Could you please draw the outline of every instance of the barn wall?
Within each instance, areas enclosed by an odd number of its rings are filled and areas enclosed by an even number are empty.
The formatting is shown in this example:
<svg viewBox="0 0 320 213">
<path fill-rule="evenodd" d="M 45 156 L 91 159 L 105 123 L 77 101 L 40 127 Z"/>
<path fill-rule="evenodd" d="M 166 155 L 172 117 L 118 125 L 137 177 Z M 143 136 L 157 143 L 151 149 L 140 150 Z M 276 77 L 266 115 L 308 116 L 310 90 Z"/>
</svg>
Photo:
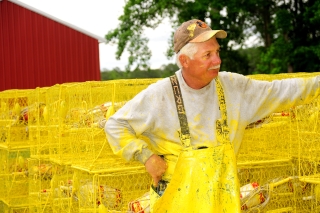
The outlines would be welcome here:
<svg viewBox="0 0 320 213">
<path fill-rule="evenodd" d="M 91 37 L 53 20 L 8 1 L 0 1 L 0 91 L 11 89 L 23 89 L 49 86 L 69 82 L 79 82 L 91 80 L 100 80 L 99 55 L 99 44 L 97 40 Z"/>
</svg>

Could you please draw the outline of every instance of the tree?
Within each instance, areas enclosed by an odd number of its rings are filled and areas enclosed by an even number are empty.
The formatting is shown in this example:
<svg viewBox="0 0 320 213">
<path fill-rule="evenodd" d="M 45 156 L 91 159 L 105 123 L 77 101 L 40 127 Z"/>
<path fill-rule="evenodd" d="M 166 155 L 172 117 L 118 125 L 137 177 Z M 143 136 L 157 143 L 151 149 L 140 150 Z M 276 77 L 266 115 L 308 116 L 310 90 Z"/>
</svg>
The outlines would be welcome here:
<svg viewBox="0 0 320 213">
<path fill-rule="evenodd" d="M 256 72 L 268 73 L 270 72 L 274 73 L 298 70 L 299 71 L 314 71 L 319 70 L 319 29 L 320 3 L 316 0 L 272 0 L 268 1 L 262 0 L 230 0 L 226 1 L 220 0 L 200 0 L 194 1 L 184 0 L 128 0 L 124 8 L 124 14 L 119 17 L 120 25 L 116 29 L 109 32 L 106 36 L 106 42 L 117 43 L 118 49 L 116 56 L 119 60 L 125 48 L 129 50 L 130 55 L 126 69 L 130 71 L 132 64 L 137 63 L 137 68 L 148 69 L 148 61 L 151 57 L 151 53 L 147 46 L 148 39 L 143 37 L 142 33 L 145 27 L 156 28 L 164 17 L 170 17 L 173 30 L 184 21 L 194 18 L 204 20 L 210 25 L 212 29 L 225 29 L 229 34 L 227 38 L 219 41 L 222 50 L 221 57 L 223 62 L 221 69 L 246 74 L 250 74 L 249 68 L 250 58 L 241 50 L 246 37 L 254 34 L 260 36 L 264 43 L 264 48 L 259 48 L 262 54 L 261 61 L 258 62 Z M 168 58 L 173 56 L 172 39 L 170 39 L 167 54 Z"/>
<path fill-rule="evenodd" d="M 147 47 L 147 38 L 143 37 L 142 32 L 145 27 L 156 28 L 164 17 L 172 17 L 172 28 L 174 29 L 184 21 L 193 18 L 211 21 L 211 27 L 215 29 L 228 29 L 232 26 L 232 29 L 229 30 L 234 32 L 233 36 L 221 41 L 221 49 L 225 51 L 224 56 L 228 59 L 228 63 L 222 63 L 222 69 L 228 70 L 228 66 L 232 66 L 235 70 L 233 71 L 244 72 L 247 68 L 247 64 L 242 62 L 247 59 L 236 51 L 232 50 L 232 47 L 227 45 L 230 39 L 237 41 L 243 39 L 243 35 L 242 37 L 237 34 L 242 31 L 236 28 L 244 26 L 240 23 L 236 26 L 227 24 L 230 22 L 228 17 L 224 17 L 221 21 L 219 11 L 223 10 L 224 5 L 217 1 L 202 0 L 193 2 L 189 1 L 173 0 L 128 0 L 124 8 L 124 14 L 119 17 L 120 25 L 115 29 L 109 32 L 106 36 L 107 43 L 117 43 L 118 47 L 116 54 L 116 59 L 120 58 L 125 48 L 133 50 L 128 52 L 130 55 L 126 69 L 130 69 L 134 62 L 139 62 L 143 68 L 148 66 L 147 61 L 150 57 L 150 53 Z M 167 54 L 168 58 L 173 56 L 172 47 L 172 41 L 170 41 L 170 45 Z M 236 60 L 232 60 L 234 56 L 236 56 Z"/>
<path fill-rule="evenodd" d="M 105 69 L 105 70 L 101 72 L 101 79 L 104 80 L 125 79 L 135 79 L 140 78 L 138 79 L 145 78 L 164 78 L 173 75 L 178 69 L 177 65 L 175 64 L 166 64 L 168 65 L 164 65 L 159 69 L 148 70 L 148 71 L 136 69 L 131 72 L 128 72 L 122 71 L 117 67 L 110 70 Z"/>
<path fill-rule="evenodd" d="M 161 66 L 160 71 L 161 74 L 160 75 L 161 78 L 168 77 L 172 75 L 174 75 L 175 72 L 179 69 L 177 65 L 175 64 L 169 63 L 171 64 L 163 65 Z"/>
<path fill-rule="evenodd" d="M 314 0 L 303 1 L 301 0 L 291 0 L 289 1 L 277 1 L 277 7 L 274 13 L 273 23 L 274 23 L 273 41 L 271 44 L 262 55 L 261 62 L 258 66 L 258 71 L 265 73 L 269 72 L 273 73 L 288 72 L 314 72 L 320 70 L 320 32 L 319 28 L 320 24 L 320 1 Z"/>
</svg>

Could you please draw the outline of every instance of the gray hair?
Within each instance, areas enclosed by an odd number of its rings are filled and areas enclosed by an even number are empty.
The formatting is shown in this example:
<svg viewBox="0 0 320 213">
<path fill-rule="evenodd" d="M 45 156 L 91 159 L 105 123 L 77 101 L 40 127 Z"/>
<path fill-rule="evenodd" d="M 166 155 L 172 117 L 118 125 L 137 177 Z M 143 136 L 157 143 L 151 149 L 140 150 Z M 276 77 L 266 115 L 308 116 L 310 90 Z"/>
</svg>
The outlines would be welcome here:
<svg viewBox="0 0 320 213">
<path fill-rule="evenodd" d="M 198 46 L 197 43 L 187 43 L 176 55 L 176 63 L 177 65 L 181 70 L 182 66 L 179 60 L 179 56 L 183 54 L 187 56 L 191 59 L 193 59 L 194 55 L 198 50 Z"/>
</svg>

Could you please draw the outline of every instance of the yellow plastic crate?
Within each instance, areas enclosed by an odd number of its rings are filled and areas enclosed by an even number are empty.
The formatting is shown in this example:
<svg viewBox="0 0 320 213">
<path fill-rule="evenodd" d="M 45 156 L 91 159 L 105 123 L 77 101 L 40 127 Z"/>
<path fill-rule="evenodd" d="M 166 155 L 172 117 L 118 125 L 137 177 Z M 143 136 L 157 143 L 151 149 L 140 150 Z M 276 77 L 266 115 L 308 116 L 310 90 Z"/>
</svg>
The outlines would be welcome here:
<svg viewBox="0 0 320 213">
<path fill-rule="evenodd" d="M 116 158 L 111 149 L 108 142 L 107 142 L 105 133 L 103 128 L 73 128 L 66 131 L 67 136 L 63 137 L 60 137 L 60 145 L 64 142 L 65 148 L 69 142 L 70 151 L 73 151 L 68 154 L 70 161 L 72 158 L 72 166 L 77 166 L 91 171 L 96 170 L 104 169 L 109 167 L 109 165 L 102 162 L 106 161 L 110 158 Z M 121 162 L 123 161 L 119 159 Z"/>
<path fill-rule="evenodd" d="M 6 174 L 19 173 L 19 172 L 23 173 L 27 173 L 28 171 L 27 159 L 30 157 L 30 150 L 29 148 L 21 149 L 10 149 L 0 148 L 0 174 Z"/>
<path fill-rule="evenodd" d="M 33 122 L 29 122 L 29 136 L 31 147 L 31 157 L 39 159 L 50 159 L 50 144 L 53 137 L 52 135 L 59 130 L 60 121 L 59 118 L 60 88 L 63 86 L 58 84 L 51 87 L 41 88 L 37 88 L 33 94 L 29 98 L 31 104 L 36 103 L 38 107 L 29 114 Z M 65 85 L 72 85 L 78 83 L 71 83 Z"/>
<path fill-rule="evenodd" d="M 309 73 L 303 72 L 297 72 L 295 73 L 288 73 L 270 74 L 259 74 L 247 75 L 247 77 L 258 80 L 263 80 L 267 81 L 278 80 L 292 78 L 299 78 L 312 77 L 316 76 L 320 74 L 320 72 L 313 72 Z"/>
<path fill-rule="evenodd" d="M 15 173 L 13 174 L 6 174 L 0 175 L 0 199 L 4 202 L 9 206 L 19 206 L 23 205 L 28 206 L 28 199 L 29 191 L 28 178 L 26 173 Z"/>
<path fill-rule="evenodd" d="M 50 211 L 55 212 L 78 212 L 77 206 L 78 207 L 77 203 L 72 200 L 72 185 L 73 171 L 70 166 L 56 164 L 48 160 L 40 159 L 29 159 L 29 195 L 30 203 L 42 212 Z"/>
<path fill-rule="evenodd" d="M 58 131 L 59 127 L 58 125 L 54 126 L 55 125 L 42 125 L 40 126 L 29 126 L 29 136 L 30 144 L 32 144 L 30 147 L 31 158 L 44 159 L 49 159 L 50 157 L 50 151 L 51 143 L 53 139 L 53 135 Z"/>
<path fill-rule="evenodd" d="M 260 185 L 264 186 L 272 195 L 264 207 L 259 210 L 262 212 L 319 212 L 319 199 L 318 193 L 320 186 L 319 159 L 318 155 L 319 145 L 319 97 L 311 103 L 295 107 L 282 112 L 276 113 L 249 126 L 245 133 L 243 141 L 238 158 L 239 177 L 242 185 L 257 181 Z M 280 79 L 300 77 L 312 77 L 320 73 L 295 73 L 293 74 L 261 75 L 255 75 L 249 76 L 250 78 L 269 81 Z M 290 177 L 290 181 L 285 182 L 274 188 L 270 188 L 276 181 L 280 182 Z M 244 212 L 255 212 L 252 207 Z"/>
<path fill-rule="evenodd" d="M 108 164 L 103 163 L 114 156 L 106 139 L 104 128 L 104 124 L 108 116 L 111 115 L 132 98 L 141 91 L 157 80 L 158 79 L 136 79 L 132 80 L 119 80 L 100 82 L 86 82 L 81 91 L 75 86 L 68 88 L 68 99 L 66 99 L 68 109 L 66 113 L 66 126 L 63 127 L 63 134 L 71 136 L 70 140 L 72 141 L 73 151 L 71 158 L 73 160 L 72 165 L 90 171 L 102 171 L 108 168 Z M 64 137 L 60 137 L 60 144 L 68 144 L 68 142 Z M 66 154 L 60 154 L 60 156 L 69 156 Z"/>
<path fill-rule="evenodd" d="M 114 90 L 113 99 L 114 97 L 113 103 L 117 103 L 126 102 L 130 100 L 140 92 L 145 89 L 151 84 L 156 82 L 161 79 L 119 79 L 121 80 L 116 80 L 108 81 L 108 82 L 113 84 L 114 86 Z"/>
<path fill-rule="evenodd" d="M 112 92 L 110 91 L 113 85 L 101 82 L 96 82 L 94 83 L 104 85 L 94 90 L 92 87 L 93 83 L 82 83 L 57 85 L 48 89 L 48 102 L 47 109 L 50 116 L 48 119 L 48 141 L 49 159 L 54 162 L 61 164 L 66 164 L 71 165 L 74 161 L 78 161 L 79 157 L 86 154 L 97 155 L 95 151 L 91 154 L 92 148 L 82 150 L 82 140 L 87 141 L 97 139 L 96 135 L 102 131 L 101 127 L 97 126 L 100 120 L 104 120 L 105 118 L 100 108 L 95 109 L 99 104 L 101 105 L 107 101 L 111 102 Z M 104 142 L 100 140 L 97 140 L 94 145 L 101 147 Z M 107 93 L 102 96 L 102 92 Z"/>
<path fill-rule="evenodd" d="M 41 87 L 39 87 L 31 91 L 28 96 L 28 125 L 31 126 L 40 126 L 46 124 L 45 117 L 45 113 L 47 102 L 47 93 L 48 87 L 39 88 Z"/>
<path fill-rule="evenodd" d="M 285 209 L 297 210 L 297 204 L 298 200 L 303 201 L 303 197 L 307 195 L 307 189 L 303 190 L 300 186 L 301 182 L 300 182 L 296 173 L 296 165 L 291 161 L 284 160 L 275 162 L 274 161 L 266 162 L 238 163 L 238 173 L 240 182 L 242 199 L 247 198 L 245 197 L 251 195 L 251 201 L 247 205 L 243 205 L 242 208 L 243 212 L 269 212 Z M 249 184 L 258 184 L 258 186 L 255 190 L 243 186 L 247 186 Z M 271 187 L 272 183 L 281 182 L 277 187 Z M 255 191 L 259 192 L 260 189 L 260 193 L 257 193 L 258 197 L 251 194 Z M 284 211 L 277 211 L 280 212 L 286 212 Z"/>
<path fill-rule="evenodd" d="M 77 200 L 74 199 L 72 190 L 73 184 L 73 170 L 70 166 L 66 165 L 53 164 L 56 168 L 55 174 L 53 176 L 50 183 L 51 184 L 50 193 L 51 198 L 52 196 L 51 207 L 53 211 L 53 212 L 66 213 L 79 212 Z"/>
<path fill-rule="evenodd" d="M 273 160 L 275 161 L 283 159 L 290 159 L 291 157 L 290 152 L 291 154 L 291 137 L 290 132 L 291 118 L 288 116 L 279 117 L 275 117 L 271 116 L 261 123 L 258 123 L 257 126 L 248 127 L 245 131 L 244 137 L 239 152 L 237 159 L 239 163 L 250 162 L 260 162 Z"/>
<path fill-rule="evenodd" d="M 21 148 L 30 147 L 28 137 L 28 129 L 27 125 L 17 125 L 13 123 L 16 121 L 10 120 L 11 121 L 5 120 L 0 120 L 0 147 L 3 148 Z M 11 123 L 13 124 L 8 124 Z"/>
<path fill-rule="evenodd" d="M 38 208 L 37 206 L 19 205 L 20 204 L 13 205 L 9 205 L 5 203 L 0 201 L 0 212 L 3 213 L 42 213 L 40 212 L 47 213 L 53 213 L 53 211 L 49 209 Z"/>
<path fill-rule="evenodd" d="M 92 174 L 78 170 L 75 171 L 74 182 L 74 188 L 75 196 L 79 201 L 79 212 L 98 212 L 102 207 L 109 212 L 128 212 L 129 203 L 140 197 L 149 191 L 151 179 L 144 169 L 133 169 L 126 171 L 121 171 L 114 173 L 108 173 Z"/>
<path fill-rule="evenodd" d="M 31 157 L 36 158 L 48 158 L 49 154 L 48 141 L 48 133 L 50 130 L 47 123 L 48 114 L 47 109 L 47 99 L 48 99 L 47 95 L 48 87 L 42 88 L 37 88 L 29 95 L 28 102 L 29 106 L 31 110 L 28 112 L 29 120 L 28 124 L 29 140 L 31 151 Z"/>
<path fill-rule="evenodd" d="M 128 212 L 128 203 L 140 197 L 149 190 L 151 180 L 143 165 L 137 162 L 126 162 L 113 154 L 106 139 L 103 127 L 104 122 L 107 118 L 109 109 L 116 111 L 139 92 L 159 79 L 133 79 L 98 82 L 71 83 L 53 86 L 49 88 L 38 88 L 34 90 L 17 90 L 0 92 L 0 159 L 3 166 L 0 171 L 0 199 L 6 199 L 1 208 L 11 212 L 27 211 L 26 205 L 29 212 L 98 212 L 102 205 L 110 212 Z M 319 212 L 320 189 L 319 153 L 319 98 L 311 103 L 273 114 L 249 126 L 245 133 L 244 139 L 238 157 L 239 178 L 242 186 L 254 182 L 258 182 L 261 188 L 272 194 L 267 204 L 261 208 L 261 212 Z M 312 77 L 320 73 L 294 73 L 292 74 L 262 75 L 253 75 L 249 78 L 269 81 L 279 79 L 299 77 Z M 30 157 L 28 161 L 28 169 L 22 167 L 28 155 L 20 157 L 22 150 L 28 149 L 30 147 Z M 21 111 L 27 112 L 27 119 L 21 117 Z M 105 199 L 108 191 L 110 199 Z M 249 209 L 242 212 L 251 212 Z"/>
<path fill-rule="evenodd" d="M 50 161 L 41 159 L 35 159 L 29 158 L 28 161 L 28 168 L 29 194 L 30 201 L 36 206 L 41 206 L 45 204 L 50 206 L 52 198 L 50 195 L 51 195 L 51 181 L 54 175 L 56 168 Z"/>
<path fill-rule="evenodd" d="M 21 202 L 19 205 L 19 203 L 15 205 L 10 205 L 4 202 L 0 201 L 0 212 L 3 213 L 24 213 L 29 212 L 27 213 L 31 212 L 29 210 L 29 205 L 27 204 L 22 204 L 21 206 Z"/>
<path fill-rule="evenodd" d="M 301 202 L 298 202 L 299 208 L 306 212 L 320 212 L 320 206 L 319 204 L 320 200 L 320 169 L 319 165 L 320 159 L 319 154 L 320 146 L 319 141 L 320 141 L 319 110 L 320 98 L 318 98 L 309 104 L 297 107 L 295 112 L 296 114 L 296 122 L 292 126 L 292 137 L 298 138 L 298 142 L 295 145 L 295 149 L 294 158 L 298 164 L 297 169 L 299 176 L 299 180 L 303 183 L 302 185 L 310 190 Z"/>
<path fill-rule="evenodd" d="M 28 97 L 34 90 L 8 90 L 0 92 L 0 147 L 9 148 L 25 147 L 29 147 L 28 136 L 28 130 L 27 126 L 29 121 L 28 112 L 31 110 L 28 107 Z"/>
</svg>

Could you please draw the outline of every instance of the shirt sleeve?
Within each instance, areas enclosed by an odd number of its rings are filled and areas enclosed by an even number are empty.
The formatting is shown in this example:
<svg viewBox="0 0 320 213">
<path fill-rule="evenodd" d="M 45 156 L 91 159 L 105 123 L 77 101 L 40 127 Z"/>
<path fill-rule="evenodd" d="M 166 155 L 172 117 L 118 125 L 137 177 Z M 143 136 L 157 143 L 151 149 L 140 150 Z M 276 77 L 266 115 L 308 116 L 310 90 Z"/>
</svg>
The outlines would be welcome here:
<svg viewBox="0 0 320 213">
<path fill-rule="evenodd" d="M 242 97 L 245 102 L 243 106 L 243 111 L 250 113 L 251 122 L 258 120 L 275 112 L 280 112 L 284 110 L 290 109 L 291 107 L 309 103 L 317 97 L 319 96 L 320 88 L 319 79 L 320 81 L 320 76 L 310 78 L 293 78 L 281 80 L 275 80 L 270 82 L 248 79 L 245 84 Z"/>
<path fill-rule="evenodd" d="M 114 153 L 128 161 L 135 160 L 139 161 L 144 165 L 146 161 L 153 153 L 146 137 L 143 137 L 143 133 L 153 126 L 155 109 L 154 103 L 153 99 L 155 98 L 152 92 L 142 91 L 138 95 L 128 102 L 112 116 L 108 120 L 106 123 L 105 128 L 107 139 Z"/>
</svg>

